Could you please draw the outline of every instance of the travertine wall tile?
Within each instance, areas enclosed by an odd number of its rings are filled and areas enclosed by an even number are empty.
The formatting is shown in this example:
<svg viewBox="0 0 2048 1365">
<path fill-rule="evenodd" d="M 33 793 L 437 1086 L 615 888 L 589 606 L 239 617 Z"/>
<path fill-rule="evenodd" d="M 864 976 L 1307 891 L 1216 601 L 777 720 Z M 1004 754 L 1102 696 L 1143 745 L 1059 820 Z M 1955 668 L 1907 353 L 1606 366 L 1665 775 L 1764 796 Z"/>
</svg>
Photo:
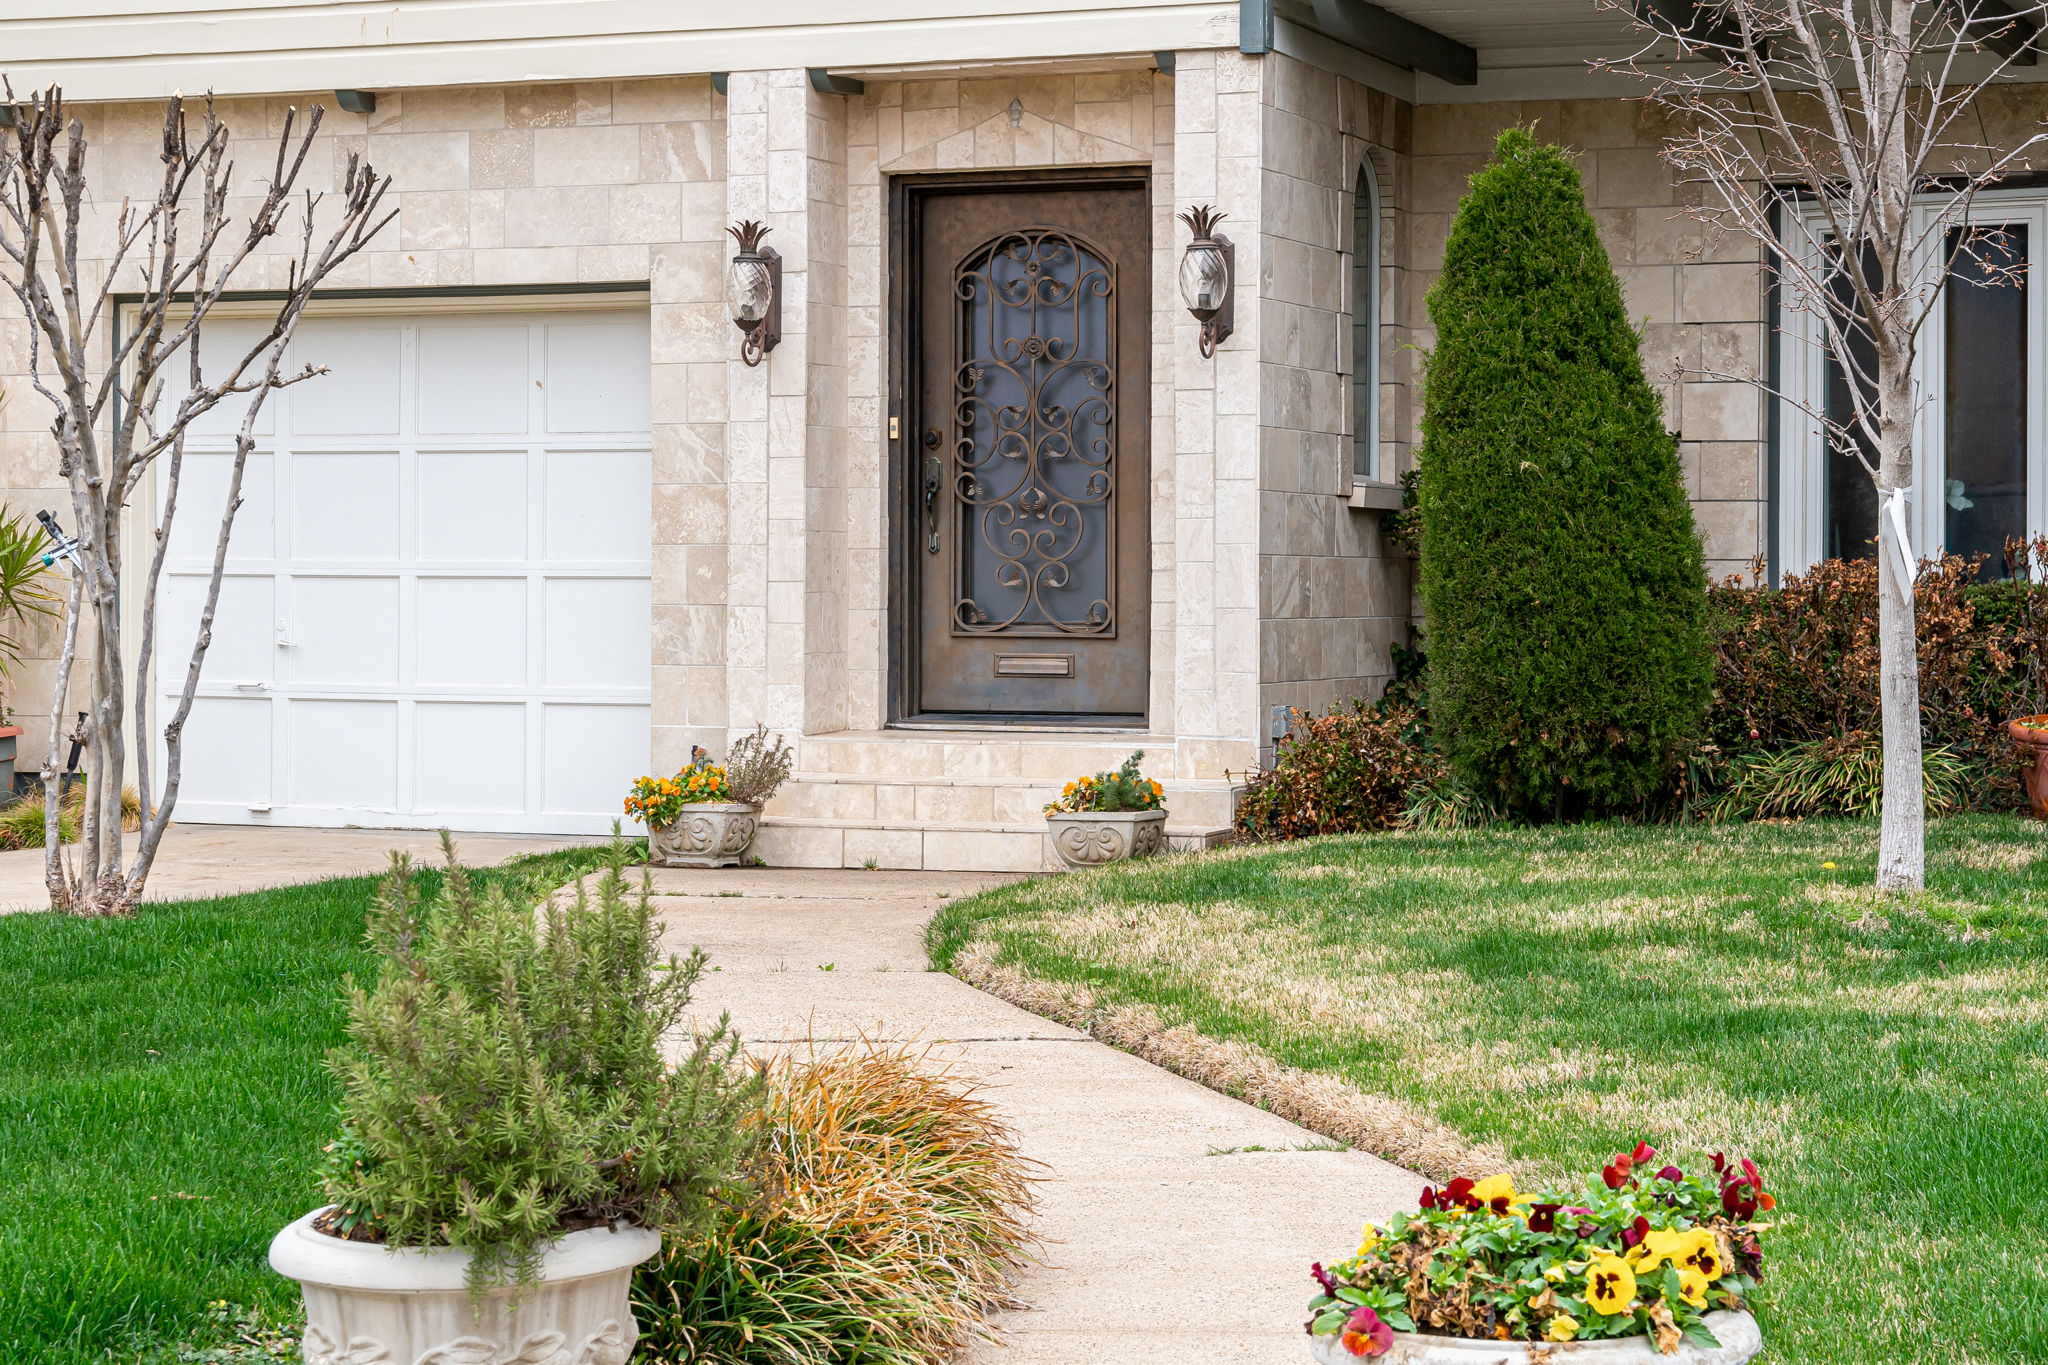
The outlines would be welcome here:
<svg viewBox="0 0 2048 1365">
<path fill-rule="evenodd" d="M 334 189 L 351 153 L 393 177 L 397 219 L 373 249 L 332 278 L 333 286 L 417 289 L 462 285 L 646 284 L 652 296 L 655 353 L 650 373 L 655 447 L 653 596 L 656 669 L 651 681 L 656 763 L 679 762 L 692 742 L 720 743 L 727 725 L 723 560 L 730 516 L 725 480 L 725 370 L 733 339 L 722 308 L 725 119 L 707 75 L 647 81 L 384 91 L 367 117 L 329 108 L 305 170 L 308 187 Z M 54 458 L 39 417 L 15 436 L 15 423 L 35 415 L 18 371 L 27 355 L 25 334 L 0 306 L 0 385 L 19 392 L 0 409 L 0 496 L 19 505 L 60 505 Z M 160 172 L 161 110 L 141 104 L 75 108 L 88 129 L 95 186 L 110 202 L 145 192 Z M 267 139 L 283 127 L 286 109 L 333 101 L 322 94 L 221 102 L 220 111 L 233 130 L 238 194 L 251 194 L 272 165 Z M 281 287 L 288 243 L 275 242 L 238 279 L 246 287 Z M 22 689 L 39 688 L 49 666 L 33 656 L 16 679 Z M 719 560 L 715 596 L 705 561 L 689 559 L 698 550 Z M 718 372 L 715 388 L 701 378 L 706 367 Z"/>
</svg>

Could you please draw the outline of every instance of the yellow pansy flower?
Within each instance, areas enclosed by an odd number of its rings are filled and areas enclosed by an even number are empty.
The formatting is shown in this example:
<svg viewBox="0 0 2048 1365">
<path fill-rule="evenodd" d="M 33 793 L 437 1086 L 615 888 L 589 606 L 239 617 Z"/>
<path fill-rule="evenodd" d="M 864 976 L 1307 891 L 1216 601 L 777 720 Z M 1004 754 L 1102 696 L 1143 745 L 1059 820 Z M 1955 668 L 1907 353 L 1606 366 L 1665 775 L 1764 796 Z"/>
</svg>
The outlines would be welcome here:
<svg viewBox="0 0 2048 1365">
<path fill-rule="evenodd" d="M 1708 1282 L 1700 1272 L 1689 1267 L 1681 1266 L 1679 1270 L 1680 1284 L 1680 1297 L 1689 1304 L 1697 1308 L 1703 1308 L 1707 1306 L 1706 1290 Z"/>
<path fill-rule="evenodd" d="M 1654 1269 L 1667 1261 L 1674 1261 L 1679 1258 L 1685 1245 L 1685 1235 L 1675 1230 L 1657 1229 L 1649 1232 L 1627 1256 L 1630 1267 L 1639 1272 Z"/>
<path fill-rule="evenodd" d="M 1363 1258 L 1372 1252 L 1382 1241 L 1380 1230 L 1374 1224 L 1368 1223 L 1363 1227 L 1361 1235 L 1361 1242 L 1355 1255 L 1359 1258 Z"/>
<path fill-rule="evenodd" d="M 1581 1325 L 1576 1319 L 1567 1314 L 1559 1314 L 1550 1321 L 1547 1331 L 1548 1340 L 1560 1342 L 1569 1341 L 1575 1338 Z"/>
<path fill-rule="evenodd" d="M 1604 1250 L 1596 1250 L 1587 1271 L 1587 1303 L 1603 1315 L 1616 1315 L 1626 1312 L 1637 1292 L 1636 1275 L 1627 1263 Z"/>
<path fill-rule="evenodd" d="M 1511 1174 L 1501 1173 L 1479 1181 L 1470 1189 L 1470 1195 L 1485 1208 L 1492 1208 L 1497 1200 L 1504 1199 L 1508 1208 L 1517 1208 L 1530 1202 L 1527 1195 L 1519 1194 L 1515 1190 Z"/>
</svg>

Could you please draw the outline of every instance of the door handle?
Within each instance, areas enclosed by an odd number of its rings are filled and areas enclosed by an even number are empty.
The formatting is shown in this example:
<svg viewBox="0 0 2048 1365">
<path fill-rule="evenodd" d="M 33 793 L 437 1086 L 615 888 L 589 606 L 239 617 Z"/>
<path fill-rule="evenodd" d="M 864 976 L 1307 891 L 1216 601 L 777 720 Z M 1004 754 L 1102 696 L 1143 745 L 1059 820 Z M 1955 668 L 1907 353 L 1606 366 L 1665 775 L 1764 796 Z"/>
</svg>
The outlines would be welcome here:
<svg viewBox="0 0 2048 1365">
<path fill-rule="evenodd" d="M 936 555 L 940 550 L 939 530 L 936 503 L 943 479 L 943 468 L 941 458 L 935 454 L 926 456 L 924 463 L 923 493 L 927 530 L 927 552 Z M 927 432 L 927 444 L 933 443 L 929 440 L 937 432 Z"/>
</svg>

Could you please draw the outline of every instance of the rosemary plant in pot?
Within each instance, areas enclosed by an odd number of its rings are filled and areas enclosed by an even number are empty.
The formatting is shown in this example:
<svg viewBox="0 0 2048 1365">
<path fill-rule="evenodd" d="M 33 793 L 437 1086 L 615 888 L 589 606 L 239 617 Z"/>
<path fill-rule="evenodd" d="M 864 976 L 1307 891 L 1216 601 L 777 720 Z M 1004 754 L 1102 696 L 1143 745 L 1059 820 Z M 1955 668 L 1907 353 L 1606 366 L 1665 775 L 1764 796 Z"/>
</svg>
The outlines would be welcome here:
<svg viewBox="0 0 2048 1365">
<path fill-rule="evenodd" d="M 304 1287 L 306 1365 L 433 1361 L 467 1365 L 625 1365 L 638 1335 L 627 1297 L 632 1267 L 656 1253 L 664 1234 L 687 1237 L 701 1228 L 744 1157 L 741 1123 L 757 1084 L 722 1024 L 668 1065 L 661 1039 L 678 1033 L 703 957 L 664 958 L 646 887 L 628 888 L 626 842 L 617 840 L 597 885 L 541 900 L 546 888 L 476 890 L 443 837 L 449 866 L 430 904 L 406 857 L 396 856 L 370 916 L 369 941 L 384 960 L 375 984 L 349 983 L 348 1045 L 331 1058 L 343 1085 L 342 1138 L 328 1148 L 324 1206 L 282 1230 L 271 1245 L 271 1265 Z"/>
<path fill-rule="evenodd" d="M 625 812 L 648 827 L 650 861 L 662 866 L 715 868 L 740 864 L 758 831 L 761 808 L 790 775 L 795 755 L 779 736 L 773 736 L 761 725 L 732 743 L 724 765 L 712 764 L 702 746 L 693 749 L 691 764 L 671 778 L 639 777 L 624 803 Z"/>
</svg>

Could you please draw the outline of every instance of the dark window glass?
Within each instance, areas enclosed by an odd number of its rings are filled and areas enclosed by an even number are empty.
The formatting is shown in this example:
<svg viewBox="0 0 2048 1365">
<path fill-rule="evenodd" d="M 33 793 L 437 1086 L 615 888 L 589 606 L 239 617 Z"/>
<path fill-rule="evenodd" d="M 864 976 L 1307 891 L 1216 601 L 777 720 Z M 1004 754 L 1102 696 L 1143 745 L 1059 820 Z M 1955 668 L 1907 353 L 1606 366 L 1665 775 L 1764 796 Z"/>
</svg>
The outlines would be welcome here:
<svg viewBox="0 0 2048 1365">
<path fill-rule="evenodd" d="M 1874 445 L 1855 423 L 1854 394 L 1860 389 L 1867 409 L 1875 404 L 1876 346 L 1867 329 L 1854 324 L 1848 334 L 1849 367 L 1831 349 L 1826 366 L 1825 412 L 1830 421 L 1849 429 L 1849 437 L 1828 436 L 1823 520 L 1825 557 L 1849 559 L 1874 557 L 1878 523 L 1878 498 L 1869 470 L 1875 463 Z M 1830 289 L 1837 300 L 1837 317 L 1854 317 L 1853 284 L 1837 254 Z M 1876 274 L 1874 253 L 1865 253 L 1866 279 Z"/>
<path fill-rule="evenodd" d="M 1953 264 L 1945 301 L 1947 329 L 1946 419 L 1945 548 L 1952 554 L 1986 557 L 1985 576 L 2004 576 L 2006 541 L 2024 538 L 2026 526 L 2027 396 L 2026 284 L 2027 226 L 2012 225 L 1999 228 L 1951 229 L 1947 251 Z"/>
<path fill-rule="evenodd" d="M 1380 321 L 1378 273 L 1380 260 L 1378 195 L 1371 166 L 1362 164 L 1356 185 L 1352 242 L 1354 474 L 1359 479 L 1376 479 L 1379 474 L 1378 357 Z"/>
</svg>

